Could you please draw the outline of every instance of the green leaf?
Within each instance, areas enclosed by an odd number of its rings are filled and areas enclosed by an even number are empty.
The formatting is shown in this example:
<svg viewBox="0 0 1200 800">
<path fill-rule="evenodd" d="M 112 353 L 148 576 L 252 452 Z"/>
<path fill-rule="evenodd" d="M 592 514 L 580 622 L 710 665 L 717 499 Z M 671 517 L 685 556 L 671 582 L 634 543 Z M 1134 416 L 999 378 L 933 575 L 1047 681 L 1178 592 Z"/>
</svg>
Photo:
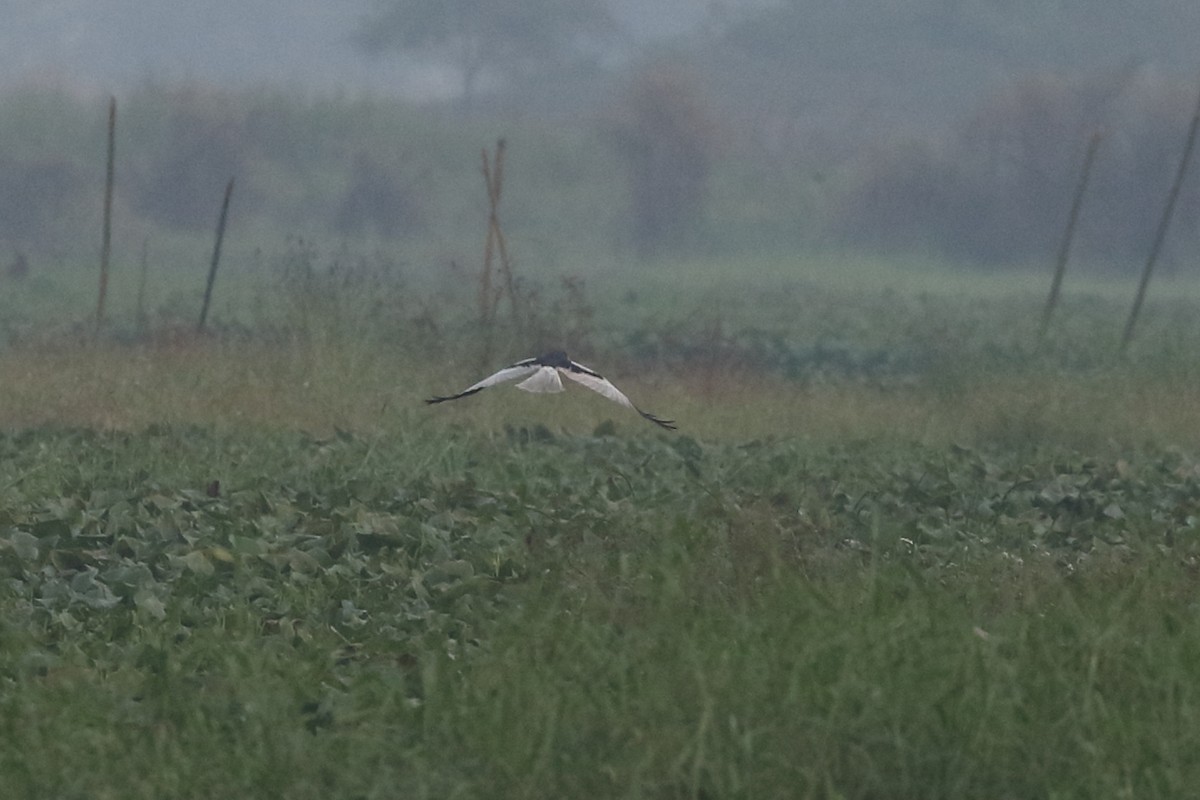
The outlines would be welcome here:
<svg viewBox="0 0 1200 800">
<path fill-rule="evenodd" d="M 19 558 L 24 561 L 33 562 L 39 558 L 39 541 L 37 537 L 27 532 L 19 530 L 12 530 L 6 539 L 8 543 Z"/>
<path fill-rule="evenodd" d="M 213 564 L 205 553 L 200 550 L 193 550 L 184 555 L 182 560 L 187 569 L 197 574 L 206 576 L 214 573 L 215 569 Z"/>
</svg>

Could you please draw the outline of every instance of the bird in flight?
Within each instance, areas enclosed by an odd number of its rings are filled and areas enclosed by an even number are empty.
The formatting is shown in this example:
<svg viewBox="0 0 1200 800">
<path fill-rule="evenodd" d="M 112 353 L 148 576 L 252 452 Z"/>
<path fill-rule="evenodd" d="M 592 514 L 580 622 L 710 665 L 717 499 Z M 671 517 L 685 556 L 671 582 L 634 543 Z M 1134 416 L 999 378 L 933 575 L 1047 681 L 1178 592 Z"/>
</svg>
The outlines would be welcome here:
<svg viewBox="0 0 1200 800">
<path fill-rule="evenodd" d="M 436 396 L 426 400 L 429 405 L 470 396 L 486 388 L 505 382 L 525 378 L 516 388 L 535 393 L 554 393 L 564 391 L 560 375 L 575 381 L 609 399 L 636 412 L 646 419 L 668 430 L 676 430 L 675 421 L 663 419 L 639 409 L 621 391 L 605 378 L 591 369 L 569 359 L 564 351 L 554 351 L 544 355 L 519 361 L 504 368 L 458 393 L 448 396 Z"/>
</svg>

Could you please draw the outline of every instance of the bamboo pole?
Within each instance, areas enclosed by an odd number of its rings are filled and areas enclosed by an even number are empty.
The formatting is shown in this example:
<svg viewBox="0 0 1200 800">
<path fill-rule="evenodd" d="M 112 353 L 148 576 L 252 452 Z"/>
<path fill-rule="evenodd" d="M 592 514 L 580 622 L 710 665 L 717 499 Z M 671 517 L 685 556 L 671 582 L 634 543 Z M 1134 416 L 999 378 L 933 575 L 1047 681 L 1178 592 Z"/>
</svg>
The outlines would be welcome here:
<svg viewBox="0 0 1200 800">
<path fill-rule="evenodd" d="M 1124 330 L 1121 343 L 1121 353 L 1125 352 L 1131 340 L 1138 316 L 1144 301 L 1152 272 L 1162 247 L 1178 197 L 1180 193 L 1196 138 L 1197 130 L 1200 125 L 1200 96 L 1198 96 L 1179 165 L 1165 205 L 1147 261 L 1144 267 L 1133 306 Z"/>
<path fill-rule="evenodd" d="M 498 201 L 498 195 L 493 189 L 492 173 L 489 164 L 489 153 L 485 147 L 482 151 L 482 170 L 486 186 L 490 210 L 480 277 L 480 321 L 485 325 L 490 324 L 493 316 L 494 304 L 492 285 L 492 266 L 494 251 L 494 227 L 493 223 L 496 217 L 496 205 Z"/>
<path fill-rule="evenodd" d="M 501 276 L 504 280 L 504 288 L 508 296 L 514 323 L 519 323 L 518 302 L 513 272 L 507 251 L 506 240 L 498 220 L 498 209 L 503 183 L 506 140 L 501 138 L 497 141 L 494 173 L 492 183 L 493 188 L 489 224 L 494 232 L 496 245 L 500 258 Z"/>
<path fill-rule="evenodd" d="M 110 97 L 107 136 L 106 177 L 103 208 L 102 241 L 99 282 L 96 315 L 96 326 L 98 331 L 103 322 L 109 277 L 111 247 L 111 227 L 115 164 L 115 131 L 117 104 L 115 97 Z"/>
<path fill-rule="evenodd" d="M 495 320 L 496 312 L 502 295 L 508 294 L 514 324 L 520 323 L 515 282 L 504 235 L 500 225 L 498 211 L 502 193 L 506 144 L 505 139 L 499 138 L 492 158 L 486 148 L 482 152 L 482 169 L 489 206 L 488 223 L 482 268 L 479 281 L 480 325 L 484 329 L 481 361 L 485 367 L 490 360 L 492 344 L 491 326 Z M 493 277 L 493 267 L 497 254 L 499 258 L 499 271 L 502 285 L 496 287 Z"/>
<path fill-rule="evenodd" d="M 136 299 L 136 323 L 139 333 L 145 334 L 148 329 L 148 315 L 145 308 L 146 298 L 146 289 L 148 274 L 148 237 L 144 237 L 140 250 L 139 267 L 139 275 Z"/>
<path fill-rule="evenodd" d="M 515 322 L 517 316 L 514 280 L 505 240 L 499 221 L 498 210 L 502 194 L 506 141 L 501 137 L 497 143 L 492 159 L 485 148 L 482 153 L 482 168 L 489 205 L 488 228 L 485 242 L 484 259 L 480 280 L 480 307 L 481 321 L 491 324 L 501 296 L 507 291 Z M 493 264 L 497 253 L 499 257 L 499 273 L 505 284 L 499 288 L 493 288 Z"/>
<path fill-rule="evenodd" d="M 1044 339 L 1053 313 L 1057 305 L 1082 202 L 1089 179 L 1095 156 L 1103 136 L 1102 131 L 1096 131 L 1091 136 L 1086 150 L 1080 177 L 1072 202 L 1063 238 L 1057 256 L 1056 266 L 1049 295 L 1043 313 L 1038 335 L 1039 341 Z"/>
<path fill-rule="evenodd" d="M 197 327 L 197 333 L 203 332 L 205 326 L 220 258 L 221 250 L 226 224 L 228 210 L 235 180 L 232 176 L 226 187 L 216 229 L 214 248 L 209 269 L 203 303 Z"/>
</svg>

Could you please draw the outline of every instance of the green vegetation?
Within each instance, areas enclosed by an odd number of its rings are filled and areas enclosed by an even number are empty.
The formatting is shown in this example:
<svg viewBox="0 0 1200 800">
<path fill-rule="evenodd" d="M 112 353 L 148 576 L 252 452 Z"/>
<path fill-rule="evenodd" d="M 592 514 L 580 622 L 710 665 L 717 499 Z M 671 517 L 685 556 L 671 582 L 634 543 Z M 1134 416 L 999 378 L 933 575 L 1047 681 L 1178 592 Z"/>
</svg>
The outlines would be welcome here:
<svg viewBox="0 0 1200 800">
<path fill-rule="evenodd" d="M 573 436 L 519 428 L 500 436 L 432 430 L 369 438 L 153 428 L 134 434 L 42 430 L 4 437 L 2 770 L 11 796 L 213 796 L 232 793 L 301 796 L 982 796 L 1177 796 L 1196 777 L 1187 765 L 1197 744 L 1196 667 L 1200 637 L 1193 601 L 1200 485 L 1196 463 L 1171 452 L 1106 463 L 1054 448 L 1017 454 L 858 444 L 817 447 L 794 441 L 705 446 L 685 436 Z"/>
<path fill-rule="evenodd" d="M 558 342 L 611 376 L 644 407 L 678 419 L 681 432 L 669 435 L 587 392 L 537 398 L 506 388 L 441 408 L 420 401 L 476 375 L 482 345 L 470 321 L 473 287 L 451 277 L 445 285 L 369 259 L 333 269 L 310 249 L 288 254 L 277 268 L 231 278 L 244 300 L 214 305 L 214 335 L 198 338 L 163 310 L 142 330 L 119 308 L 99 338 L 69 325 L 89 312 L 84 298 L 50 316 L 33 299 L 58 287 L 27 282 L 6 297 L 5 319 L 25 313 L 0 352 L 0 776 L 5 797 L 1052 797 L 1181 797 L 1200 780 L 1192 755 L 1200 744 L 1200 624 L 1194 595 L 1200 554 L 1200 433 L 1191 288 L 1152 304 L 1129 362 L 1113 357 L 1124 300 L 1113 287 L 1067 301 L 1045 347 L 1031 341 L 1040 303 L 1005 283 L 928 292 L 924 278 L 880 265 L 856 269 L 871 291 L 831 265 L 806 264 L 811 280 L 788 279 L 786 265 L 745 264 L 738 281 L 694 263 L 684 294 L 675 270 L 580 285 L 532 282 L 516 322 L 502 310 L 490 344 L 494 361 L 524 356 L 532 341 Z M 179 296 L 198 309 L 199 283 Z"/>
</svg>

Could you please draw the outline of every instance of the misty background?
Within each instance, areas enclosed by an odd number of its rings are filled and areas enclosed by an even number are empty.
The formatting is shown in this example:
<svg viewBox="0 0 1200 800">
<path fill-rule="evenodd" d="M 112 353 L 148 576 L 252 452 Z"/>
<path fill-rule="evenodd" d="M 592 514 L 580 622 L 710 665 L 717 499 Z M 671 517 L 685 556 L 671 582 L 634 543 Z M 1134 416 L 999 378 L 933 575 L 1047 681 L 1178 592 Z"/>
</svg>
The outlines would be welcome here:
<svg viewBox="0 0 1200 800">
<path fill-rule="evenodd" d="M 1059 0 L 925 0 L 867 3 L 773 0 L 686 2 L 682 0 L 411 0 L 139 2 L 132 0 L 0 0 L 0 260 L 14 274 L 94 257 L 97 246 L 108 96 L 119 103 L 115 253 L 129 261 L 143 244 L 166 251 L 209 236 L 226 180 L 238 177 L 231 221 L 231 257 L 245 259 L 301 239 L 346 247 L 391 248 L 430 266 L 478 260 L 487 207 L 478 154 L 504 136 L 509 154 L 501 216 L 513 250 L 523 264 L 573 272 L 618 262 L 820 252 L 866 252 L 991 269 L 1048 265 L 1058 245 L 1089 136 L 1104 132 L 1073 250 L 1083 269 L 1134 272 L 1146 256 L 1200 90 L 1200 5 L 1192 0 Z M 1187 179 L 1163 257 L 1163 270 L 1191 269 L 1200 240 L 1200 179 Z"/>
</svg>

